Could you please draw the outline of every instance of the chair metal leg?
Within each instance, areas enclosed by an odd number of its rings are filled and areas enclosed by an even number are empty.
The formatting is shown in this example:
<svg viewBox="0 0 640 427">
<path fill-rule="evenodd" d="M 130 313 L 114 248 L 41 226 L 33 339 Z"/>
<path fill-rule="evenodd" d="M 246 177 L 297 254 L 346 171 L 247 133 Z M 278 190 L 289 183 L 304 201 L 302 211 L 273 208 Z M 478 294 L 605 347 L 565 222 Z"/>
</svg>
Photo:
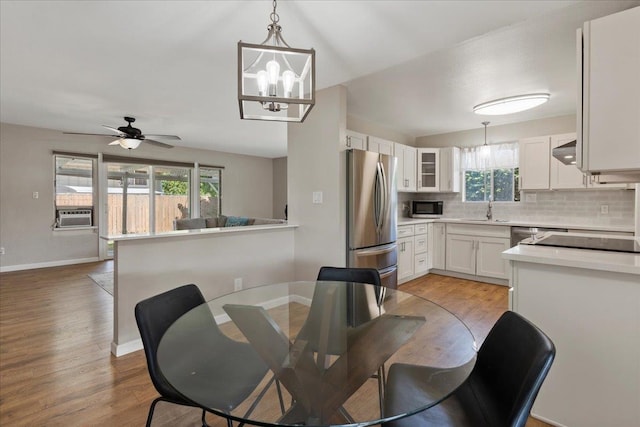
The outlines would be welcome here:
<svg viewBox="0 0 640 427">
<path fill-rule="evenodd" d="M 201 416 L 202 423 L 202 427 L 209 427 L 207 423 L 206 422 L 205 415 L 206 417 L 206 410 L 203 409 L 202 412 L 202 418 Z"/>
<path fill-rule="evenodd" d="M 279 399 L 279 402 L 281 410 L 282 415 L 286 414 L 285 413 L 285 410 L 284 403 L 282 395 L 281 388 L 279 380 L 276 380 L 276 386 Z"/>
<path fill-rule="evenodd" d="M 147 419 L 146 426 L 146 427 L 150 427 L 156 405 L 159 401 L 164 400 L 162 397 L 157 397 L 159 398 L 154 399 L 150 407 Z"/>
<path fill-rule="evenodd" d="M 381 417 L 384 417 L 384 394 L 385 390 L 384 389 L 384 385 L 386 381 L 386 376 L 384 364 L 379 367 L 377 376 L 379 393 L 379 397 L 380 413 Z"/>
</svg>

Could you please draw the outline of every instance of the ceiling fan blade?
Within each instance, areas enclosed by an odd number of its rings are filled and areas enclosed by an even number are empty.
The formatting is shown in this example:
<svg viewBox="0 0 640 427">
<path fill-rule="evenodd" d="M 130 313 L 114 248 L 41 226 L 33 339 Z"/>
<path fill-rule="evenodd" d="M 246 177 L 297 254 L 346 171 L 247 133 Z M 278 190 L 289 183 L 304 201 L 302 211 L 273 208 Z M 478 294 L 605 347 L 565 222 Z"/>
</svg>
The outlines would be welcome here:
<svg viewBox="0 0 640 427">
<path fill-rule="evenodd" d="M 179 136 L 173 135 L 169 135 L 151 134 L 145 134 L 145 137 L 147 137 L 159 139 L 178 140 L 182 140 L 181 139 Z"/>
<path fill-rule="evenodd" d="M 114 135 L 108 134 L 99 134 L 89 133 L 71 132 L 63 132 L 63 134 L 78 135 L 97 136 L 102 136 L 114 138 Z"/>
<path fill-rule="evenodd" d="M 120 141 L 122 140 L 118 139 L 116 140 L 115 140 L 108 144 L 109 145 L 121 145 Z"/>
<path fill-rule="evenodd" d="M 157 141 L 151 139 L 145 138 L 143 141 L 155 146 L 156 146 L 163 148 L 174 148 L 174 146 Z"/>
<path fill-rule="evenodd" d="M 102 125 L 103 127 L 112 131 L 119 135 L 122 134 L 123 134 L 119 129 L 104 125 Z"/>
</svg>

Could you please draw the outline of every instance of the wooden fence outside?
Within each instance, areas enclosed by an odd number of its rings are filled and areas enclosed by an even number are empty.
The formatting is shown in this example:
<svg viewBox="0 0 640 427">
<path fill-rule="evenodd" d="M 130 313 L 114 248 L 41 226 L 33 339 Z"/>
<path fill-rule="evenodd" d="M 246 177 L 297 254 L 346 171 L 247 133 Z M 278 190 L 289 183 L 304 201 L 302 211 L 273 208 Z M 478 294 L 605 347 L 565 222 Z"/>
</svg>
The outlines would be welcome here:
<svg viewBox="0 0 640 427">
<path fill-rule="evenodd" d="M 155 210 L 156 232 L 168 231 L 173 230 L 173 219 L 186 217 L 177 205 L 188 206 L 188 195 L 157 195 L 155 201 Z M 144 233 L 150 231 L 149 216 L 149 194 L 129 194 L 127 201 L 127 233 Z M 108 194 L 108 235 L 122 234 L 122 223 L 123 199 L 121 194 Z M 66 194 L 57 196 L 56 201 L 58 207 L 92 206 L 92 197 L 88 194 Z"/>
</svg>

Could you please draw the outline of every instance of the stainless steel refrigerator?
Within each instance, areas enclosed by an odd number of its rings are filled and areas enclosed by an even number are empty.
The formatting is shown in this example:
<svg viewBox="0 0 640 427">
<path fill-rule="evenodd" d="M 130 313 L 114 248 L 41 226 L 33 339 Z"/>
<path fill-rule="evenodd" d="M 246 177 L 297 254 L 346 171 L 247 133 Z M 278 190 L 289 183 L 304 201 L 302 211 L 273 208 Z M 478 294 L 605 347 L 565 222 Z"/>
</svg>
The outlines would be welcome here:
<svg viewBox="0 0 640 427">
<path fill-rule="evenodd" d="M 383 285 L 392 288 L 397 288 L 397 247 L 396 243 L 397 207 L 396 179 L 395 174 L 397 161 L 395 157 L 378 153 L 358 150 L 347 150 L 347 266 L 375 268 L 380 272 Z"/>
</svg>

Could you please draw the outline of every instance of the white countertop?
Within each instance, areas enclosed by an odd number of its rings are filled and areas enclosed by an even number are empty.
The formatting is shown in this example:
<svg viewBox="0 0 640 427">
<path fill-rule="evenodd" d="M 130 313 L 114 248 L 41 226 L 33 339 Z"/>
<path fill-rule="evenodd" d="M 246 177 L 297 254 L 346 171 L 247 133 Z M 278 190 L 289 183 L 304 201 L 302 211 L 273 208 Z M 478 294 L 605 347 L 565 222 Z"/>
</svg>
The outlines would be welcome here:
<svg viewBox="0 0 640 427">
<path fill-rule="evenodd" d="M 640 276 L 640 258 L 640 254 L 583 249 L 564 248 L 544 246 L 540 246 L 520 244 L 502 252 L 503 258 L 512 261 L 533 263 L 596 270 L 631 274 Z M 638 283 L 640 286 L 640 277 Z"/>
<path fill-rule="evenodd" d="M 440 218 L 422 219 L 418 219 L 403 217 L 397 220 L 397 226 L 417 224 L 418 223 L 429 223 L 433 222 L 471 224 L 482 225 L 507 226 L 549 228 L 560 228 L 582 230 L 609 231 L 614 232 L 634 232 L 634 228 L 633 224 L 626 226 L 616 226 L 606 225 L 584 224 L 560 223 L 513 220 L 502 220 L 498 218 L 492 221 L 454 218 L 448 218 L 444 217 Z"/>
<path fill-rule="evenodd" d="M 100 236 L 100 238 L 105 240 L 122 241 L 161 238 L 168 238 L 186 236 L 212 236 L 231 233 L 236 233 L 260 231 L 264 230 L 289 229 L 296 228 L 298 225 L 286 224 L 266 224 L 264 225 L 241 226 L 233 227 L 224 227 L 197 229 L 181 230 L 170 231 L 155 233 L 128 234 Z"/>
</svg>

